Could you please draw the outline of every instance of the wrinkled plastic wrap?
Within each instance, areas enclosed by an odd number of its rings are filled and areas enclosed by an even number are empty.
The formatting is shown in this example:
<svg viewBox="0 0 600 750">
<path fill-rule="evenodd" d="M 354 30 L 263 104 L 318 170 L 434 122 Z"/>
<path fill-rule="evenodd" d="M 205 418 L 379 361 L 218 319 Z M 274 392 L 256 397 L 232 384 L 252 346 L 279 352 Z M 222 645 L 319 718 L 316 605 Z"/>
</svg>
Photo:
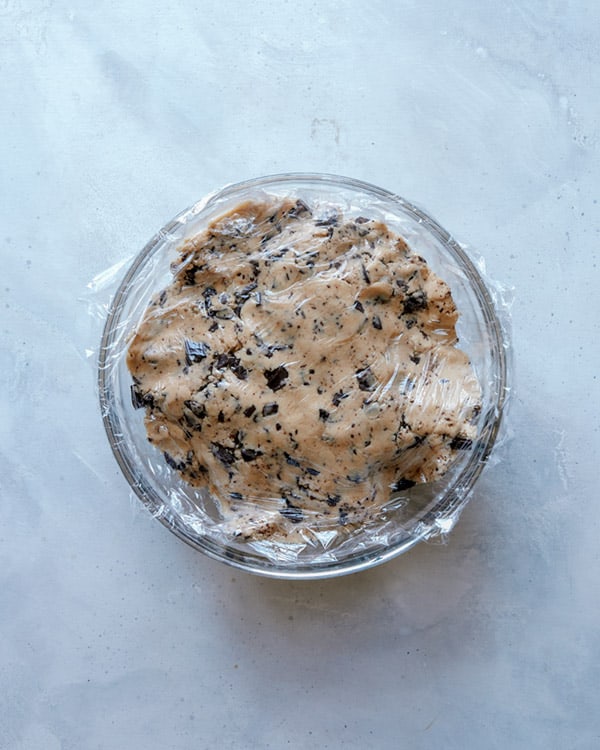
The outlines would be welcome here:
<svg viewBox="0 0 600 750">
<path fill-rule="evenodd" d="M 108 297 L 123 274 L 125 261 L 90 283 L 90 310 L 107 318 L 98 358 L 101 409 L 111 447 L 130 485 L 154 515 L 192 545 L 233 565 L 269 575 L 315 577 L 353 571 L 393 556 L 422 540 L 451 530 L 497 440 L 507 393 L 507 303 L 501 287 L 486 280 L 461 247 L 425 213 L 390 193 L 353 180 L 317 175 L 287 175 L 255 180 L 222 189 L 182 213 L 159 232 L 130 266 L 111 301 Z"/>
</svg>

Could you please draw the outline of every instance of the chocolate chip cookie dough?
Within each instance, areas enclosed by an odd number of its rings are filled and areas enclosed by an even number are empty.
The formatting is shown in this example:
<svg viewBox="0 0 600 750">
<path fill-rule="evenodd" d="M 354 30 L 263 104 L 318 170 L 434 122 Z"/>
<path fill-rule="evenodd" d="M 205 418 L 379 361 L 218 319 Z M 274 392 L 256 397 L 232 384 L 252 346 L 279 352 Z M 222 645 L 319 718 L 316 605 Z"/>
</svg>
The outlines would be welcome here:
<svg viewBox="0 0 600 750">
<path fill-rule="evenodd" d="M 449 288 L 403 240 L 380 221 L 307 206 L 302 200 L 245 201 L 183 245 L 172 283 L 153 299 L 127 351 L 134 406 L 145 409 L 148 438 L 163 454 L 166 462 L 194 487 L 207 488 L 219 504 L 229 532 L 247 539 L 290 538 L 319 529 L 349 527 L 371 520 L 392 495 L 442 476 L 458 452 L 469 448 L 477 432 L 473 421 L 480 408 L 480 388 L 467 356 L 457 348 L 455 326 L 458 316 Z"/>
</svg>

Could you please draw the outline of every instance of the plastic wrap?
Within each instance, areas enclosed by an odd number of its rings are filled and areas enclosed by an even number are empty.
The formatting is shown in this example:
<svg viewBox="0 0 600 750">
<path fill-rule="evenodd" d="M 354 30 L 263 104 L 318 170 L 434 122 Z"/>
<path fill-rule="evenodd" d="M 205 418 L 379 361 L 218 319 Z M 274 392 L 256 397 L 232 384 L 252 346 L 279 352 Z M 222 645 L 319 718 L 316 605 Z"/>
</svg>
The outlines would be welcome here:
<svg viewBox="0 0 600 750">
<path fill-rule="evenodd" d="M 282 175 L 229 186 L 181 213 L 155 236 L 131 264 L 109 306 L 105 304 L 114 280 L 122 275 L 125 262 L 96 278 L 90 285 L 94 309 L 108 313 L 98 358 L 100 404 L 111 447 L 131 487 L 153 514 L 187 542 L 213 556 L 253 572 L 286 577 L 321 577 L 360 569 L 397 555 L 418 541 L 450 531 L 496 441 L 507 394 L 506 308 L 500 287 L 487 283 L 462 248 L 426 214 L 392 193 L 350 179 L 320 175 Z"/>
</svg>

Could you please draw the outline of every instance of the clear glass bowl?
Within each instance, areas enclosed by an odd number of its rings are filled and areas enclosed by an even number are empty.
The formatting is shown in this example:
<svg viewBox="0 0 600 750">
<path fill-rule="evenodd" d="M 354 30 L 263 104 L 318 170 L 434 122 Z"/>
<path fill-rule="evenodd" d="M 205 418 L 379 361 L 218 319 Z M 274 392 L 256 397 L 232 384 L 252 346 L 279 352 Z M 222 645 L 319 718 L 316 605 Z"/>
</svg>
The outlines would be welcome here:
<svg viewBox="0 0 600 750">
<path fill-rule="evenodd" d="M 259 178 L 232 185 L 210 195 L 174 218 L 151 239 L 129 268 L 111 304 L 102 339 L 99 360 L 99 393 L 103 420 L 114 455 L 134 492 L 157 519 L 188 544 L 212 557 L 249 572 L 278 578 L 303 579 L 331 577 L 365 569 L 397 556 L 421 540 L 451 528 L 483 468 L 496 440 L 506 395 L 506 341 L 490 295 L 477 269 L 456 241 L 426 213 L 395 194 L 355 179 L 321 174 L 286 174 Z M 136 411 L 131 400 L 131 377 L 126 364 L 127 347 L 153 295 L 170 284 L 172 277 L 170 266 L 183 242 L 203 230 L 210 222 L 246 199 L 293 196 L 313 205 L 341 207 L 344 214 L 379 219 L 404 238 L 411 249 L 425 258 L 430 268 L 449 285 L 460 316 L 457 328 L 460 348 L 469 355 L 482 389 L 482 407 L 477 424 L 478 435 L 471 450 L 463 451 L 441 480 L 415 487 L 403 493 L 402 502 L 387 504 L 376 527 L 357 529 L 339 543 L 305 546 L 267 545 L 263 542 L 244 542 L 224 537 L 218 526 L 218 508 L 206 493 L 186 484 L 147 440 L 142 409 Z"/>
</svg>

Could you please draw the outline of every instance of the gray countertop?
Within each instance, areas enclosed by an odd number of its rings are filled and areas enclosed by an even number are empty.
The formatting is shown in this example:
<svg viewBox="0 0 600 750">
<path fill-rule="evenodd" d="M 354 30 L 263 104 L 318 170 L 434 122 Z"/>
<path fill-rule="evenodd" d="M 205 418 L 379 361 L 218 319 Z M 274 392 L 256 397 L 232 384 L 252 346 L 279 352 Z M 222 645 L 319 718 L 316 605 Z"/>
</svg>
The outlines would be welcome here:
<svg viewBox="0 0 600 750">
<path fill-rule="evenodd" d="M 506 2 L 341 2 L 84 2 L 5 0 L 0 3 L 0 192 L 1 242 L 0 425 L 0 750 L 182 750 L 204 748 L 445 748 L 590 750 L 600 746 L 599 345 L 600 16 L 598 3 L 546 1 Z M 256 578 L 212 561 L 176 540 L 133 499 L 107 445 L 96 402 L 93 359 L 101 325 L 81 300 L 92 277 L 139 250 L 156 230 L 181 209 L 227 182 L 288 170 L 331 172 L 365 179 L 414 200 L 486 261 L 489 275 L 513 289 L 513 376 L 509 426 L 512 434 L 482 477 L 461 519 L 443 544 L 426 543 L 372 571 L 330 581 L 295 583 Z"/>
</svg>

